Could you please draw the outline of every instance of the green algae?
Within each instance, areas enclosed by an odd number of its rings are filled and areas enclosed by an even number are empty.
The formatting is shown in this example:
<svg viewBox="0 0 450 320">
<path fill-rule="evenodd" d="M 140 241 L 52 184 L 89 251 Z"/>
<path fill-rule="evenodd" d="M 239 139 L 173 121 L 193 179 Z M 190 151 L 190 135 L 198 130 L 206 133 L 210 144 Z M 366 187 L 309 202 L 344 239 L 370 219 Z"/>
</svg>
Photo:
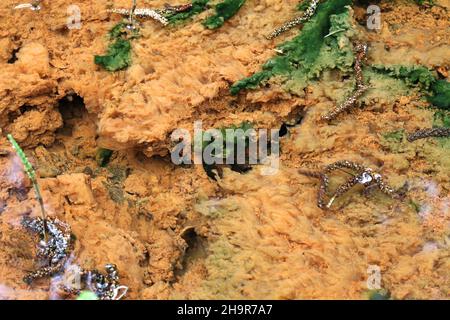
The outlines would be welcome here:
<svg viewBox="0 0 450 320">
<path fill-rule="evenodd" d="M 396 130 L 398 131 L 389 132 L 385 134 L 383 134 L 383 139 L 384 139 L 388 142 L 398 143 L 402 142 L 403 138 L 405 137 L 405 133 L 404 130 Z"/>
<path fill-rule="evenodd" d="M 380 143 L 384 148 L 393 153 L 409 153 L 413 152 L 414 147 L 409 143 L 407 141 L 407 132 L 403 129 L 399 129 L 382 134 L 380 139 Z"/>
<path fill-rule="evenodd" d="M 221 157 L 225 160 L 233 151 L 226 147 L 232 145 L 235 151 L 240 140 L 244 140 L 245 145 L 247 148 L 249 141 L 249 136 L 244 134 L 253 128 L 252 122 L 245 121 L 238 125 L 232 125 L 228 127 L 223 127 L 217 130 L 223 140 L 222 150 L 222 154 L 211 155 L 215 157 Z M 204 152 L 205 148 L 209 146 L 213 143 L 215 138 L 211 132 L 206 131 L 200 136 L 196 139 L 202 138 L 202 152 Z M 238 132 L 245 133 L 241 136 Z"/>
<path fill-rule="evenodd" d="M 441 109 L 450 110 L 450 83 L 445 80 L 439 80 L 435 74 L 426 67 L 418 65 L 392 65 L 388 66 L 378 65 L 372 65 L 372 71 L 387 75 L 394 78 L 403 80 L 407 86 L 419 88 L 426 97 L 429 102 L 436 107 Z"/>
<path fill-rule="evenodd" d="M 319 5 L 316 13 L 309 21 L 305 23 L 301 32 L 297 37 L 280 45 L 278 49 L 283 53 L 271 59 L 263 65 L 262 70 L 247 78 L 241 80 L 232 85 L 230 91 L 234 95 L 245 89 L 256 89 L 264 82 L 274 77 L 281 77 L 281 81 L 288 91 L 299 94 L 306 85 L 308 81 L 317 78 L 324 69 L 337 69 L 350 73 L 354 58 L 349 38 L 355 34 L 351 24 L 350 11 L 346 6 L 351 4 L 352 0 L 330 0 Z"/>
<path fill-rule="evenodd" d="M 123 22 L 119 22 L 121 23 L 116 24 L 109 32 L 108 34 L 111 40 L 113 40 L 125 37 L 127 34 L 126 30 L 125 32 L 127 25 L 127 23 Z"/>
<path fill-rule="evenodd" d="M 310 5 L 311 2 L 307 0 L 303 1 L 297 5 L 297 10 L 302 11 L 303 11 L 307 10 Z"/>
<path fill-rule="evenodd" d="M 124 69 L 128 67 L 131 63 L 131 44 L 129 40 L 119 39 L 112 44 L 108 47 L 107 54 L 102 56 L 95 56 L 95 63 L 101 66 L 105 69 L 112 72 Z"/>
<path fill-rule="evenodd" d="M 108 164 L 110 160 L 113 153 L 113 151 L 108 149 L 102 148 L 97 149 L 96 158 L 97 164 L 101 167 L 106 167 Z"/>
<path fill-rule="evenodd" d="M 435 80 L 435 78 L 431 72 L 426 67 L 418 65 L 412 65 L 408 66 L 402 65 L 392 65 L 388 66 L 380 65 L 372 65 L 372 68 L 376 71 L 390 76 L 395 78 L 402 79 L 409 86 L 413 86 L 418 85 L 428 91 Z"/>
<path fill-rule="evenodd" d="M 170 24 L 174 25 L 179 24 L 197 15 L 206 10 L 208 6 L 209 0 L 194 0 L 191 2 L 192 6 L 189 10 L 188 10 L 184 12 L 177 12 L 169 13 L 164 15 L 168 20 Z"/>
<path fill-rule="evenodd" d="M 407 96 L 413 93 L 418 91 L 418 88 L 408 86 L 405 82 L 400 79 L 394 78 L 387 75 L 376 72 L 371 68 L 365 68 L 363 71 L 364 78 L 371 88 L 366 93 L 360 100 L 368 104 L 374 98 L 381 98 L 386 101 L 390 102 L 394 102 L 399 96 Z"/>
<path fill-rule="evenodd" d="M 112 72 L 124 69 L 131 65 L 131 43 L 130 39 L 134 38 L 138 35 L 134 31 L 129 38 L 126 29 L 126 23 L 120 22 L 113 27 L 109 32 L 110 41 L 114 41 L 108 46 L 107 53 L 104 55 L 96 55 L 94 58 L 94 63 L 101 66 L 105 69 Z"/>
<path fill-rule="evenodd" d="M 221 178 L 222 174 L 221 169 L 216 165 L 219 164 L 227 163 L 229 164 L 233 163 L 232 170 L 243 173 L 251 169 L 244 165 L 236 164 L 238 159 L 232 159 L 232 157 L 238 157 L 239 147 L 243 146 L 244 151 L 248 148 L 250 140 L 249 136 L 252 125 L 249 121 L 244 121 L 239 126 L 233 125 L 229 127 L 218 129 L 214 131 L 207 131 L 195 137 L 195 147 L 201 145 L 201 150 L 203 157 L 203 168 L 209 177 L 215 180 L 217 179 L 214 171 L 216 171 Z M 214 163 L 208 163 L 214 159 L 215 159 Z M 209 161 L 204 161 L 206 156 Z"/>
<path fill-rule="evenodd" d="M 431 91 L 433 94 L 432 96 L 428 97 L 428 101 L 434 105 L 435 106 L 441 109 L 450 110 L 450 82 L 449 82 L 445 80 L 436 80 L 431 86 Z"/>
<path fill-rule="evenodd" d="M 220 27 L 228 20 L 234 16 L 244 4 L 246 0 L 225 0 L 217 4 L 215 8 L 216 13 L 205 20 L 203 23 L 204 26 L 209 29 L 216 29 Z"/>
<path fill-rule="evenodd" d="M 441 110 L 440 110 L 436 112 L 435 113 L 433 118 L 434 126 L 439 127 L 445 127 L 450 128 L 450 112 Z"/>
<path fill-rule="evenodd" d="M 204 26 L 209 29 L 216 29 L 221 27 L 224 23 L 235 15 L 243 5 L 246 0 L 225 0 L 215 5 L 215 14 L 207 18 L 203 23 Z M 167 18 L 170 24 L 175 25 L 179 24 L 207 10 L 209 6 L 210 0 L 192 0 L 192 7 L 188 10 L 183 12 L 179 12 L 167 13 L 163 15 Z"/>
</svg>

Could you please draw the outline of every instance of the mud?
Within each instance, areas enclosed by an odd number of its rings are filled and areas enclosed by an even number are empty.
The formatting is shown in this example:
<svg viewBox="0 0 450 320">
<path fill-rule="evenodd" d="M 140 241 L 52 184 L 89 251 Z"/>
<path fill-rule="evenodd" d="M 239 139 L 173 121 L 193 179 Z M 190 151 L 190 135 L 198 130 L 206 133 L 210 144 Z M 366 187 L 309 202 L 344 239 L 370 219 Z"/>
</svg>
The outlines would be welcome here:
<svg viewBox="0 0 450 320">
<path fill-rule="evenodd" d="M 67 297 L 54 287 L 55 279 L 43 279 L 28 287 L 21 279 L 36 266 L 34 237 L 19 226 L 23 214 L 40 215 L 30 182 L 4 135 L 12 133 L 37 169 L 47 213 L 71 225 L 76 240 L 70 263 L 88 269 L 100 269 L 107 263 L 117 264 L 122 284 L 130 287 L 126 299 L 319 299 L 366 299 L 369 265 L 381 268 L 382 285 L 395 299 L 447 299 L 450 295 L 450 164 L 448 140 L 430 139 L 413 142 L 386 138 L 386 134 L 432 126 L 434 112 L 415 90 L 408 89 L 400 80 L 370 77 L 370 88 L 360 106 L 329 124 L 319 120 L 351 91 L 351 85 L 328 71 L 299 98 L 275 86 L 230 97 L 228 85 L 259 70 L 261 65 L 275 54 L 274 47 L 297 33 L 295 29 L 270 42 L 264 36 L 294 15 L 298 1 L 264 0 L 248 1 L 234 18 L 217 31 L 205 30 L 200 21 L 211 12 L 206 11 L 180 27 L 164 28 L 149 19 L 142 22 L 142 37 L 133 42 L 133 65 L 128 70 L 110 73 L 93 64 L 93 56 L 106 51 L 108 30 L 121 19 L 106 12 L 109 7 L 129 7 L 129 1 L 78 1 L 82 14 L 82 29 L 66 30 L 67 0 L 43 1 L 41 12 L 11 10 L 16 2 L 7 0 L 0 3 L 0 255 L 0 299 L 58 299 Z M 204 128 L 219 127 L 251 120 L 259 128 L 277 128 L 302 116 L 302 120 L 281 139 L 281 166 L 278 175 L 263 176 L 258 166 L 244 175 L 224 168 L 224 177 L 218 183 L 208 178 L 201 165 L 177 166 L 170 161 L 170 134 L 177 128 L 192 129 L 194 121 L 202 119 Z M 394 64 L 417 63 L 438 70 L 444 78 L 450 68 L 449 1 L 440 0 L 435 8 L 420 7 L 408 1 L 381 1 L 383 24 L 380 33 L 365 30 L 365 6 L 354 8 L 359 37 L 370 43 L 368 64 Z M 320 170 L 326 165 L 345 158 L 379 170 L 395 188 L 407 188 L 407 197 L 400 202 L 377 192 L 365 198 L 358 189 L 337 200 L 329 212 L 316 207 L 318 181 L 299 174 L 298 169 Z M 110 163 L 104 168 L 95 161 L 99 147 L 114 150 Z M 168 1 L 156 0 L 150 6 L 161 7 Z"/>
</svg>

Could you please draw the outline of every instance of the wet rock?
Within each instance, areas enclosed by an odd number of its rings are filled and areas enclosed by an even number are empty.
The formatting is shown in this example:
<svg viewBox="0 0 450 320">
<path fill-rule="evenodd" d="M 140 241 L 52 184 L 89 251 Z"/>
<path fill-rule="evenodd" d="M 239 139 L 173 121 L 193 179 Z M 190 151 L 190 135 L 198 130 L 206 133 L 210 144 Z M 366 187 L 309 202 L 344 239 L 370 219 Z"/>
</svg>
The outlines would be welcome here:
<svg viewBox="0 0 450 320">
<path fill-rule="evenodd" d="M 62 189 L 61 193 L 68 198 L 71 204 L 78 205 L 94 205 L 96 202 L 92 190 L 91 186 L 90 177 L 86 175 L 81 173 L 75 174 L 66 174 L 58 176 L 56 179 L 58 183 L 58 187 Z"/>
</svg>

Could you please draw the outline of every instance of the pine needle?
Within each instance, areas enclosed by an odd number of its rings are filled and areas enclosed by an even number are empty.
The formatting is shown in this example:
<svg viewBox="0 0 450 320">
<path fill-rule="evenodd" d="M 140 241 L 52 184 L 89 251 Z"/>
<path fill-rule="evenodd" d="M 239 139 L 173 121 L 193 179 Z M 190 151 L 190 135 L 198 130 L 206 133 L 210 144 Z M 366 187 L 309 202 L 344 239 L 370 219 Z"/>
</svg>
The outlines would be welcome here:
<svg viewBox="0 0 450 320">
<path fill-rule="evenodd" d="M 29 161 L 25 153 L 11 134 L 8 134 L 7 137 L 15 151 L 21 161 L 25 171 L 32 182 L 35 191 L 35 195 L 40 205 L 42 217 L 44 224 L 44 240 L 47 241 L 47 223 L 46 225 L 47 218 L 41 193 L 36 177 L 35 171 L 32 165 Z"/>
</svg>

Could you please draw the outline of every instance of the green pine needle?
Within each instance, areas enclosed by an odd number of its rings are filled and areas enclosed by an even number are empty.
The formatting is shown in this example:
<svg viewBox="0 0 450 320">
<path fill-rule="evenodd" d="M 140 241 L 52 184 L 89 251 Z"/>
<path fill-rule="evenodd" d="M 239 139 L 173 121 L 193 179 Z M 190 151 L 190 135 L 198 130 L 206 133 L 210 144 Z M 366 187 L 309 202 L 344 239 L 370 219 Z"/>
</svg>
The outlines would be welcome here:
<svg viewBox="0 0 450 320">
<path fill-rule="evenodd" d="M 7 137 L 20 159 L 22 163 L 27 174 L 32 181 L 35 181 L 36 177 L 36 175 L 35 171 L 33 167 L 26 156 L 26 155 L 15 139 L 13 137 L 11 134 L 8 134 Z"/>
<path fill-rule="evenodd" d="M 45 210 L 43 200 L 39 186 L 36 178 L 36 174 L 34 169 L 32 165 L 29 161 L 25 153 L 11 134 L 7 134 L 7 138 L 13 147 L 16 153 L 20 159 L 23 165 L 25 171 L 32 182 L 35 191 L 36 197 L 40 205 L 42 216 L 44 223 L 44 234 L 46 238 L 46 219 L 47 219 Z"/>
</svg>

